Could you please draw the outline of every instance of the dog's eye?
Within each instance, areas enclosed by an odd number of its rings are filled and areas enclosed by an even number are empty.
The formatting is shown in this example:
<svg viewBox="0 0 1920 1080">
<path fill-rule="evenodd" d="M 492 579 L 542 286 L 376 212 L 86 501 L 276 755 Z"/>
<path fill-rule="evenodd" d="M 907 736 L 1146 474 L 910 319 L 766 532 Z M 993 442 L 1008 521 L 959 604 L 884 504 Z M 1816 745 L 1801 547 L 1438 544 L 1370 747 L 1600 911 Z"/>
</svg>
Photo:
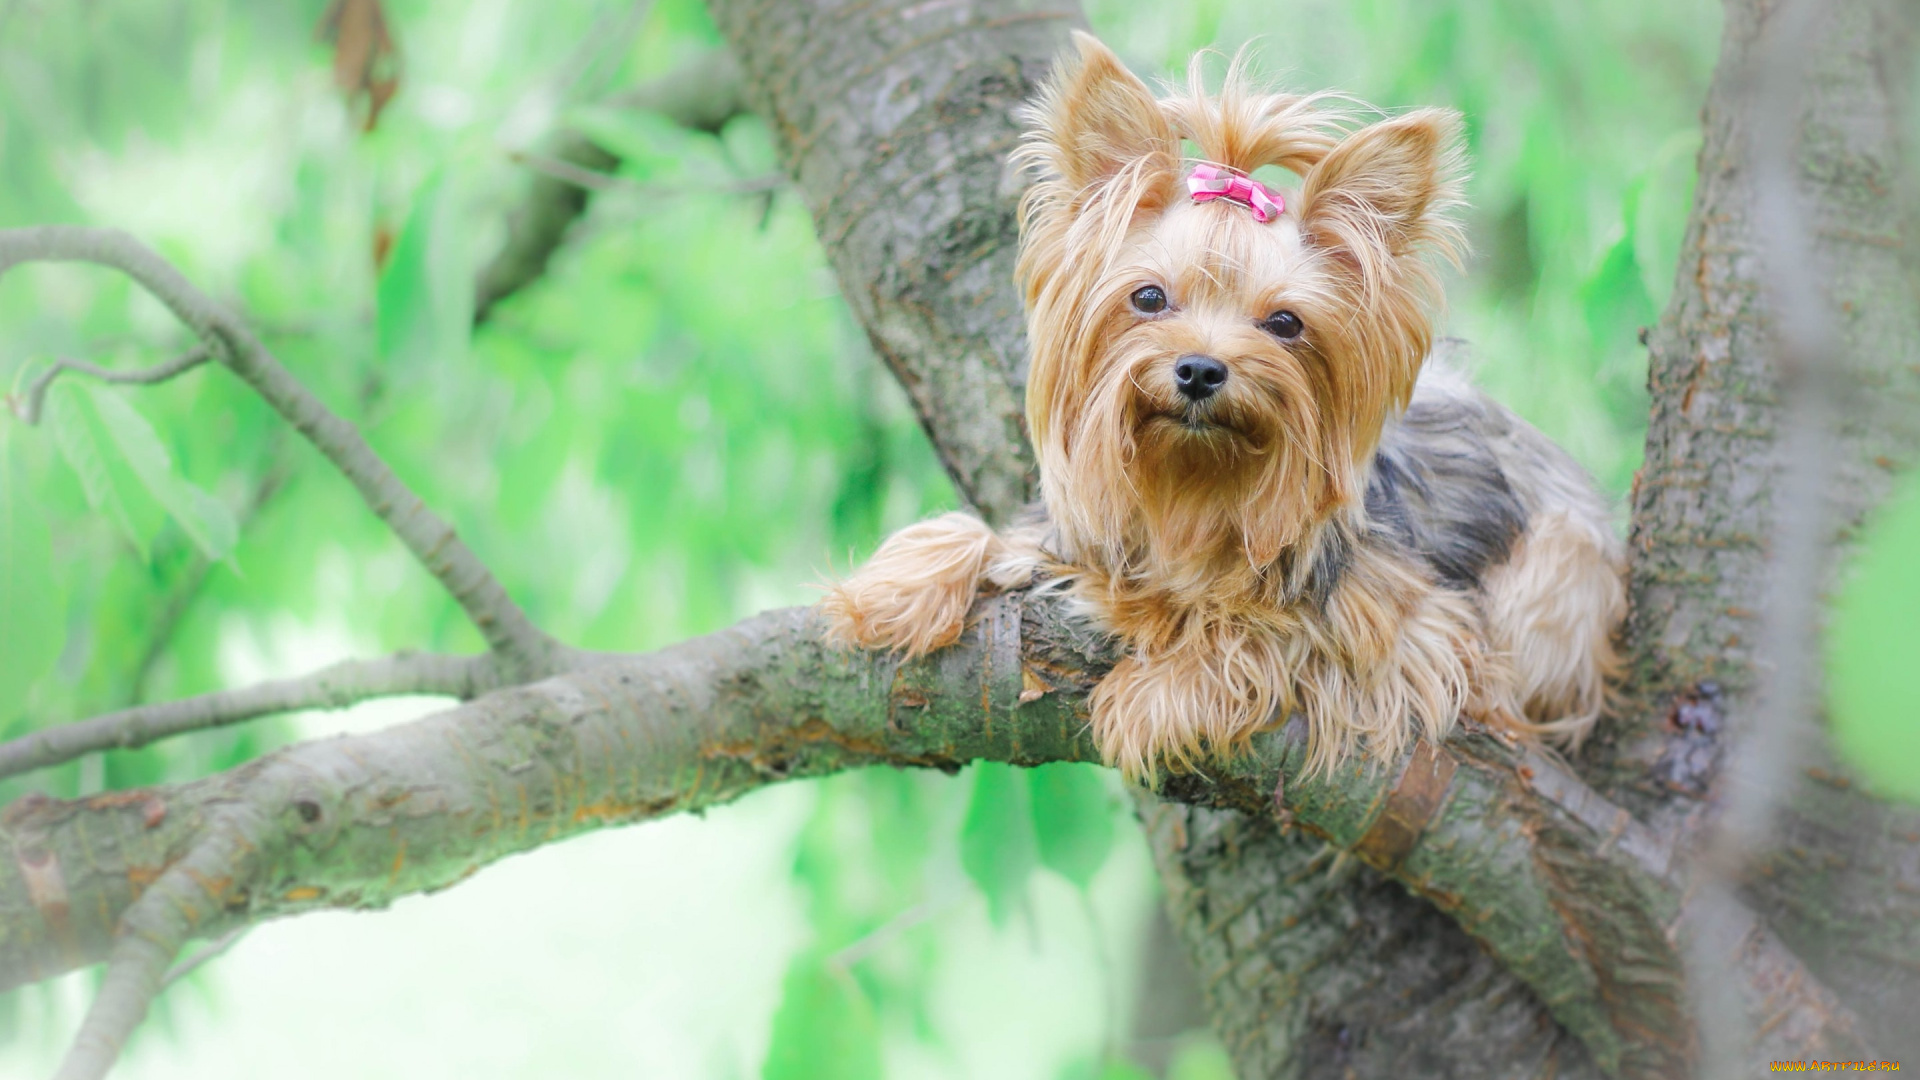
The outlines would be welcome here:
<svg viewBox="0 0 1920 1080">
<path fill-rule="evenodd" d="M 1144 314 L 1156 314 L 1162 312 L 1167 307 L 1167 298 L 1162 288 L 1154 285 L 1146 285 L 1134 291 L 1130 298 L 1133 308 L 1138 312 Z"/>
<path fill-rule="evenodd" d="M 1294 312 L 1283 310 L 1272 313 L 1260 323 L 1261 328 L 1280 339 L 1289 341 L 1298 338 L 1304 331 L 1304 323 Z"/>
</svg>

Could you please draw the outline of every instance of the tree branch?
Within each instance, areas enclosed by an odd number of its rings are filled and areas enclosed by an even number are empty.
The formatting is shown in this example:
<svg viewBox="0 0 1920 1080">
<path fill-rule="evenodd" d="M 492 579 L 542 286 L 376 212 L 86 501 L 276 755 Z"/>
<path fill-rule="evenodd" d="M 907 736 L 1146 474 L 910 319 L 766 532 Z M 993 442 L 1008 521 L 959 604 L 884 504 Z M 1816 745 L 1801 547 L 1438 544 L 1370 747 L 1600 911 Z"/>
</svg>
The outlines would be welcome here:
<svg viewBox="0 0 1920 1080">
<path fill-rule="evenodd" d="M 261 854 L 259 845 L 269 838 L 271 824 L 259 808 L 243 804 L 219 809 L 209 828 L 185 857 L 167 868 L 123 913 L 105 977 L 54 1080 L 102 1080 L 165 983 L 172 960 L 200 925 L 236 903 L 234 888 Z"/>
<path fill-rule="evenodd" d="M 379 907 L 404 894 L 448 886 L 493 859 L 590 829 L 713 805 L 773 782 L 872 764 L 956 769 L 979 757 L 1026 765 L 1093 757 L 1084 719 L 1085 693 L 1107 670 L 1109 645 L 1066 614 L 1059 599 L 1011 595 L 982 599 L 963 644 L 915 662 L 828 647 L 812 610 L 779 611 L 651 655 L 615 658 L 535 684 L 504 689 L 426 719 L 370 735 L 300 744 L 208 780 L 68 802 L 29 797 L 0 815 L 0 909 L 0 989 L 112 955 L 126 973 L 108 981 L 137 997 L 189 936 L 217 936 L 245 923 L 320 907 Z M 1169 780 L 1165 798 L 1267 816 L 1278 788 L 1294 821 L 1342 849 L 1353 849 L 1468 928 L 1506 968 L 1521 977 L 1608 1072 L 1643 1076 L 1684 1066 L 1689 1044 L 1677 957 L 1666 933 L 1680 905 L 1660 844 L 1549 758 L 1471 731 L 1399 763 L 1350 762 L 1328 777 L 1304 777 L 1304 734 L 1298 722 L 1257 740 L 1253 754 L 1210 772 Z M 118 945 L 132 911 L 155 921 L 147 947 Z M 1836 1045 L 1832 1027 L 1793 1033 L 1805 1047 Z M 226 841 L 230 811 L 266 824 Z M 115 1045 L 118 1019 L 97 1024 L 99 1046 Z M 1037 701 L 1020 702 L 1032 678 L 1052 688 Z M 1450 778 L 1433 788 L 1430 765 L 1452 761 Z M 150 884 L 177 882 L 153 907 Z M 145 951 L 155 941 L 166 947 L 163 962 Z M 192 893 L 173 871 L 191 867 Z"/>
<path fill-rule="evenodd" d="M 474 315 L 475 324 L 486 322 L 498 304 L 541 277 L 575 221 L 586 212 L 593 188 L 588 178 L 611 179 L 621 159 L 579 131 L 563 130 L 549 137 L 543 146 L 525 156 L 559 166 L 532 178 L 521 200 L 507 214 L 507 240 L 479 274 Z M 657 113 L 692 130 L 717 132 L 741 110 L 739 70 L 725 50 L 716 50 L 687 61 L 667 75 L 615 96 L 607 104 L 624 109 Z"/>
<path fill-rule="evenodd" d="M 151 385 L 169 380 L 211 359 L 211 354 L 205 345 L 197 345 L 172 360 L 148 368 L 127 372 L 104 368 L 84 361 L 63 358 L 56 361 L 31 383 L 25 394 L 13 402 L 15 412 L 27 425 L 37 425 L 43 410 L 45 396 L 58 376 L 67 371 L 75 371 L 110 383 Z"/>
<path fill-rule="evenodd" d="M 494 651 L 529 676 L 555 670 L 565 649 L 535 626 L 455 532 L 414 494 L 373 451 L 354 426 L 335 414 L 297 382 L 241 321 L 193 286 L 176 269 L 135 238 L 118 230 L 63 226 L 0 230 L 0 274 L 23 262 L 85 262 L 119 269 L 159 300 L 216 354 L 220 361 L 256 391 L 343 473 L 373 510 L 456 600 Z"/>
<path fill-rule="evenodd" d="M 175 701 L 129 707 L 86 720 L 43 729 L 0 744 L 0 779 L 64 762 L 98 750 L 136 748 L 174 735 L 230 725 L 269 715 L 307 709 L 337 709 L 375 698 L 414 694 L 444 695 L 467 699 L 501 685 L 501 665 L 493 655 L 469 656 L 403 653 L 375 660 L 348 660 L 297 678 L 272 680 L 237 689 L 220 691 Z"/>
</svg>

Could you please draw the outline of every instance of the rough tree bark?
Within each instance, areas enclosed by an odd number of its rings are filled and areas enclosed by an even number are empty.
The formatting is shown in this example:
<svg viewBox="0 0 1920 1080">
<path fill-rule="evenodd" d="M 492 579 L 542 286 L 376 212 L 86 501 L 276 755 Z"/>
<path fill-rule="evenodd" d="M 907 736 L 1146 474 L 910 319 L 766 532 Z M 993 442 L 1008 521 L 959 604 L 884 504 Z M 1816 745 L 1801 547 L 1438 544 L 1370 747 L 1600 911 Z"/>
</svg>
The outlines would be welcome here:
<svg viewBox="0 0 1920 1080">
<path fill-rule="evenodd" d="M 1822 493 L 1842 544 L 1888 492 L 1893 474 L 1914 465 L 1920 445 L 1920 304 L 1916 300 L 1912 167 L 1902 108 L 1912 95 L 1913 6 L 1893 0 L 1820 6 L 1802 49 L 1809 74 L 1798 114 L 1757 118 L 1744 109 L 1775 3 L 1728 1 L 1723 49 L 1706 107 L 1698 186 L 1670 306 L 1650 340 L 1651 415 L 1646 458 L 1633 495 L 1631 612 L 1626 632 L 1631 669 L 1620 713 L 1585 771 L 1590 780 L 1661 830 L 1685 836 L 1722 793 L 1718 766 L 1751 710 L 1762 656 L 1756 651 L 1772 570 L 1766 543 L 1778 515 L 1805 513 L 1805 507 L 1775 505 L 1774 455 L 1783 403 L 1768 358 L 1774 304 L 1827 304 L 1839 331 L 1829 345 L 1842 405 L 1832 476 Z M 1920 1059 L 1920 1031 L 1912 1023 L 1920 997 L 1920 811 L 1871 799 L 1836 764 L 1820 731 L 1794 751 L 1803 764 L 1785 777 L 1778 837 L 1741 883 L 1748 901 L 1859 1017 L 1867 1040 L 1888 1058 Z M 1760 183 L 1751 164 L 1756 125 L 1774 121 L 1799 130 L 1793 163 L 1811 259 L 1794 282 L 1813 294 L 1782 297 L 1762 263 L 1763 234 L 1784 224 L 1761 219 Z"/>
<path fill-rule="evenodd" d="M 1174 783 L 1143 809 L 1177 922 L 1242 1075 L 1650 1075 L 1686 1069 L 1695 1049 L 1675 937 L 1690 933 L 1673 853 L 1715 758 L 1698 723 L 1669 724 L 1716 710 L 1737 729 L 1750 658 L 1714 630 L 1756 592 L 1766 517 L 1768 380 L 1752 342 L 1760 326 L 1730 73 L 1761 19 L 1757 0 L 1734 0 L 1684 271 L 1654 354 L 1655 429 L 1637 499 L 1633 708 L 1616 738 L 1584 766 L 1595 788 L 1553 760 L 1470 731 L 1394 764 L 1305 781 L 1296 728 L 1265 735 L 1247 760 Z M 979 756 L 1024 763 L 1086 757 L 1080 709 L 1108 648 L 1045 604 L 1016 595 L 985 599 L 962 644 L 916 665 L 823 649 L 810 614 L 777 612 L 649 657 L 600 657 L 496 634 L 496 661 L 552 677 L 496 690 L 450 712 L 377 735 L 304 744 L 206 781 L 72 802 L 27 798 L 0 813 L 0 988 L 111 957 L 102 995 L 63 1076 L 99 1075 L 182 943 L 251 921 L 323 906 L 376 906 L 408 892 L 448 887 L 491 859 L 588 829 L 711 804 L 775 780 L 873 763 L 952 768 Z M 1008 0 L 932 4 L 712 0 L 746 76 L 746 101 L 768 116 L 855 310 L 911 396 L 963 496 L 998 520 L 1026 497 L 1030 458 L 1019 428 L 1020 332 L 1009 269 L 1016 181 L 1001 163 L 1019 125 L 1012 117 L 1079 13 Z M 1915 819 L 1829 781 L 1795 797 L 1789 835 L 1835 845 L 1819 879 L 1756 878 L 1748 893 L 1779 933 L 1758 922 L 1729 966 L 1763 1039 L 1754 1056 L 1902 1056 L 1915 1036 L 1895 1021 L 1914 988 Z M 1809 170 L 1828 243 L 1842 299 L 1872 297 L 1855 331 L 1884 374 L 1883 395 L 1912 394 L 1916 339 L 1895 217 L 1873 200 L 1898 157 L 1886 81 L 1854 78 L 1845 61 L 1886 43 L 1870 24 L 1841 20 L 1814 41 L 1822 78 L 1808 104 L 1810 161 L 1850 166 Z M 245 377 L 257 346 L 228 318 L 188 318 L 221 362 Z M 1905 461 L 1907 449 L 1878 412 L 1862 415 L 1849 460 Z M 1699 551 L 1746 550 L 1750 573 L 1721 576 Z M 0 264 L 33 256 L 32 244 L 0 234 Z M 442 573 L 450 587 L 490 588 L 492 581 Z M 431 565 L 444 548 L 408 539 Z M 1702 641 L 1717 660 L 1690 667 Z M 1863 484 L 1852 516 L 1878 492 Z"/>
</svg>

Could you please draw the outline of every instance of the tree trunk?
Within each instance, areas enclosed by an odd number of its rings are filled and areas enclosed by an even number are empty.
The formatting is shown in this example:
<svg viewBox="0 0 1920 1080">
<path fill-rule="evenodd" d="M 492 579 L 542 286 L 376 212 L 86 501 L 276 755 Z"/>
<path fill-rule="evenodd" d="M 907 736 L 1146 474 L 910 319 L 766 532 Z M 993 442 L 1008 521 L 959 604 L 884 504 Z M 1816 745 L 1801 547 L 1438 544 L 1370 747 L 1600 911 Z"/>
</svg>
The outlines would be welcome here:
<svg viewBox="0 0 1920 1080">
<path fill-rule="evenodd" d="M 777 0 L 715 0 L 709 6 L 747 76 L 747 103 L 765 117 L 804 196 L 848 303 L 910 399 L 961 496 L 991 522 L 1002 523 L 1029 501 L 1034 477 L 1022 406 L 1026 358 L 1021 302 L 1010 285 L 1018 239 L 1014 211 L 1022 183 L 1005 162 L 1023 130 L 1016 115 L 1075 26 L 1085 26 L 1077 3 L 998 0 L 992 2 L 847 4 Z"/>
<path fill-rule="evenodd" d="M 1824 5 L 1807 40 L 1808 82 L 1799 114 L 1754 120 L 1745 104 L 1772 5 L 1756 0 L 1727 0 L 1722 54 L 1705 109 L 1698 185 L 1671 303 L 1650 343 L 1651 414 L 1645 462 L 1633 495 L 1631 613 L 1626 632 L 1631 666 L 1621 719 L 1606 730 L 1587 776 L 1651 823 L 1675 830 L 1722 794 L 1713 784 L 1730 735 L 1738 738 L 1756 685 L 1758 628 L 1773 570 L 1766 542 L 1778 516 L 1805 512 L 1805 508 L 1773 505 L 1781 396 L 1769 361 L 1770 307 L 1776 303 L 1828 304 L 1838 314 L 1839 338 L 1831 344 L 1843 404 L 1834 474 L 1824 493 L 1842 544 L 1889 491 L 1893 474 L 1915 463 L 1920 426 L 1920 312 L 1913 273 L 1913 191 L 1902 107 L 1911 93 L 1912 11 L 1896 0 Z M 1743 885 L 1749 902 L 1863 1022 L 1867 1041 L 1888 1059 L 1920 1059 L 1920 1031 L 1912 1023 L 1920 997 L 1920 812 L 1873 800 L 1852 784 L 1818 732 L 1783 802 L 1777 840 Z M 1751 125 L 1774 120 L 1799 128 L 1794 165 L 1819 295 L 1774 297 L 1759 253 L 1765 232 L 1783 225 L 1759 219 Z M 1684 711 L 1724 712 L 1727 725 L 1690 723 Z"/>
</svg>

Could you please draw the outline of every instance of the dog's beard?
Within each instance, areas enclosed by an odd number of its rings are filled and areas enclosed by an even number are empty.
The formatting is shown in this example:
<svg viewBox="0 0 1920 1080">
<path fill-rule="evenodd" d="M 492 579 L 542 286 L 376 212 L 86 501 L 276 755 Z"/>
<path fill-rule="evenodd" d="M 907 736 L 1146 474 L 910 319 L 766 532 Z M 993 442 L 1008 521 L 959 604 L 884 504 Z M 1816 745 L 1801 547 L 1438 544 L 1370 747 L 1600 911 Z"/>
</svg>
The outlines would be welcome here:
<svg viewBox="0 0 1920 1080">
<path fill-rule="evenodd" d="M 1072 546 L 1099 550 L 1110 567 L 1202 580 L 1236 564 L 1260 571 L 1332 513 L 1335 469 L 1314 388 L 1297 366 L 1243 361 L 1234 365 L 1233 384 L 1216 398 L 1191 403 L 1173 390 L 1166 374 L 1171 358 L 1144 354 L 1127 363 L 1114 364 L 1095 381 L 1070 417 L 1064 467 L 1051 470 L 1046 487 L 1049 505 Z"/>
</svg>

